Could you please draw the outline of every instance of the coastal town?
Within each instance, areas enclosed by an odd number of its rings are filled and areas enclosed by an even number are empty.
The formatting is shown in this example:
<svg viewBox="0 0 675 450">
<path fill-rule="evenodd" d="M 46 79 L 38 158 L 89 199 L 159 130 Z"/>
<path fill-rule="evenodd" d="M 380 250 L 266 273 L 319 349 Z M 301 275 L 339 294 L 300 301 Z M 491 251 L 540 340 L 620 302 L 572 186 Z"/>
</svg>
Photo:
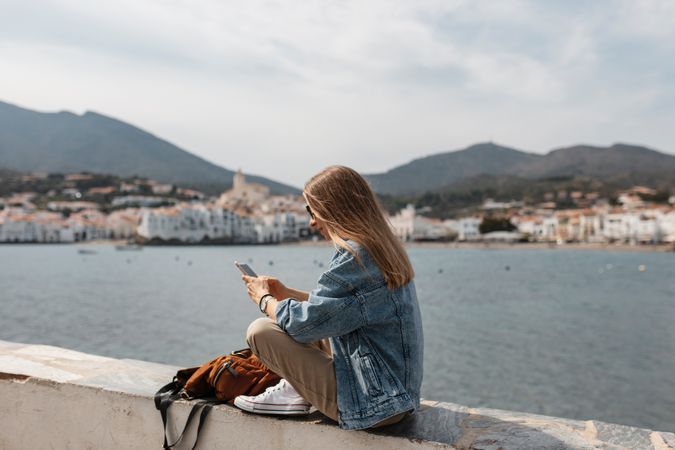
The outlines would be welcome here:
<svg viewBox="0 0 675 450">
<path fill-rule="evenodd" d="M 592 193 L 583 193 L 578 191 L 550 193 L 548 201 L 535 205 L 528 205 L 521 201 L 499 202 L 488 199 L 479 206 L 475 214 L 462 218 L 441 220 L 420 216 L 413 206 L 409 206 L 390 218 L 393 227 L 401 238 L 408 241 L 456 240 L 462 242 L 536 242 L 562 245 L 573 243 L 647 245 L 675 243 L 675 196 L 670 196 L 666 202 L 657 203 L 645 199 L 655 195 L 655 191 L 649 188 L 637 186 L 617 194 L 615 204 Z M 564 197 L 567 203 L 571 200 L 573 207 L 562 209 L 556 209 L 555 197 Z"/>
<path fill-rule="evenodd" d="M 263 184 L 247 182 L 241 171 L 235 174 L 232 188 L 217 196 L 208 196 L 200 192 L 144 179 L 82 189 L 77 187 L 93 178 L 93 174 L 81 173 L 63 175 L 64 187 L 41 198 L 58 199 L 36 203 L 37 192 L 13 192 L 0 198 L 0 243 L 63 243 L 120 240 L 141 244 L 267 244 L 317 239 L 311 228 L 302 195 L 272 195 L 269 188 Z M 505 202 L 487 199 L 466 216 L 443 220 L 426 216 L 427 209 L 410 205 L 389 216 L 392 229 L 404 241 L 543 243 L 559 245 L 575 243 L 645 245 L 675 244 L 675 195 L 655 202 L 656 191 L 645 187 L 636 186 L 620 192 L 612 202 L 592 192 L 564 191 L 547 193 L 546 201 L 530 205 L 521 200 Z M 25 182 L 45 179 L 47 174 L 24 175 Z M 563 209 L 557 208 L 556 200 L 562 200 L 569 206 Z M 89 200 L 105 196 L 107 204 Z"/>
</svg>

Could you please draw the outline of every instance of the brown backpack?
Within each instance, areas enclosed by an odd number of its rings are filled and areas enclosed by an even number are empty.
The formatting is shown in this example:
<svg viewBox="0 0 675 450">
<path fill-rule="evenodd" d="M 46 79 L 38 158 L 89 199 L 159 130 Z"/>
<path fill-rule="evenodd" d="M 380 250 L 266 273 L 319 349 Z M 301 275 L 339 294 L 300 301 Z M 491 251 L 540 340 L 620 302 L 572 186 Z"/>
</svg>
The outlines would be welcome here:
<svg viewBox="0 0 675 450">
<path fill-rule="evenodd" d="M 172 382 L 159 389 L 155 396 L 155 406 L 160 412 L 164 426 L 164 449 L 170 449 L 179 443 L 186 432 L 194 416 L 199 412 L 199 418 L 197 432 L 192 448 L 196 448 L 199 437 L 199 433 L 213 405 L 218 403 L 231 402 L 239 395 L 257 395 L 261 393 L 267 388 L 275 385 L 280 381 L 280 377 L 269 369 L 247 348 L 233 352 L 227 355 L 220 356 L 200 366 L 179 370 L 174 377 Z M 193 406 L 187 419 L 182 432 L 172 445 L 168 443 L 167 434 L 167 410 L 173 402 L 181 399 L 193 400 Z"/>
<path fill-rule="evenodd" d="M 261 393 L 267 388 L 276 384 L 280 381 L 280 377 L 265 366 L 249 348 L 233 352 L 228 355 L 219 356 L 198 367 L 179 370 L 176 375 L 176 379 L 183 387 L 181 396 L 186 399 L 191 399 L 214 395 L 217 401 L 232 402 L 237 395 L 257 395 Z"/>
</svg>

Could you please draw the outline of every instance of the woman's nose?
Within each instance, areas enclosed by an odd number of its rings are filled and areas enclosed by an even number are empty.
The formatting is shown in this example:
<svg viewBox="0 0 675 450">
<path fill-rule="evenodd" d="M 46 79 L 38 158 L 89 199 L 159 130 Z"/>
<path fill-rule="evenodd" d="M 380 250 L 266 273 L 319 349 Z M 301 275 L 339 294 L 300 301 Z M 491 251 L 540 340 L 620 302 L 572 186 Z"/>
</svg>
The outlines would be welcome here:
<svg viewBox="0 0 675 450">
<path fill-rule="evenodd" d="M 315 218 L 311 218 L 309 223 L 311 228 L 312 226 L 314 229 L 317 225 L 316 219 Z"/>
</svg>

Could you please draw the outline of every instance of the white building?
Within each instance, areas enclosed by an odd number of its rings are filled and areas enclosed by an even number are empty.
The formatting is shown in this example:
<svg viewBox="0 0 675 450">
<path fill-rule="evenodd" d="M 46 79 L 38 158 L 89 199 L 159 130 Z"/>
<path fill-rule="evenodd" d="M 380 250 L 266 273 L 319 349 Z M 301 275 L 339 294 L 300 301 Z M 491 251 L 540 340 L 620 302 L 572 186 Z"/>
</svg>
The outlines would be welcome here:
<svg viewBox="0 0 675 450">
<path fill-rule="evenodd" d="M 519 233 L 529 236 L 532 241 L 539 242 L 555 242 L 560 240 L 559 225 L 559 221 L 557 216 L 548 213 L 545 215 L 541 214 L 528 216 L 517 216 L 512 219 L 512 223 L 517 227 Z"/>
<path fill-rule="evenodd" d="M 33 242 L 37 241 L 37 238 L 34 225 L 31 219 L 29 219 L 27 215 L 23 216 L 16 215 L 14 216 L 5 216 L 0 219 L 0 242 Z"/>
<path fill-rule="evenodd" d="M 75 239 L 72 231 L 61 215 L 47 212 L 27 213 L 23 213 L 17 210 L 11 211 L 4 211 L 0 218 L 0 242 L 37 242 L 44 243 L 71 242 Z"/>
<path fill-rule="evenodd" d="M 589 209 L 569 209 L 555 212 L 554 216 L 557 218 L 557 228 L 555 237 L 549 235 L 549 241 L 553 240 L 561 242 L 600 242 L 604 241 L 602 234 L 602 220 L 595 210 Z M 554 232 L 550 228 L 549 231 Z"/>
<path fill-rule="evenodd" d="M 662 215 L 659 225 L 662 238 L 662 242 L 675 243 L 675 209 Z"/>
<path fill-rule="evenodd" d="M 284 232 L 284 227 L 280 215 L 276 214 L 268 214 L 260 216 L 254 216 L 254 226 L 256 233 L 256 243 L 278 243 L 282 241 Z"/>
<path fill-rule="evenodd" d="M 295 241 L 299 239 L 308 226 L 309 221 L 305 219 L 306 214 L 298 214 L 290 212 L 279 212 L 268 214 L 249 216 L 255 233 L 248 234 L 248 242 L 253 242 L 261 244 L 268 243 L 277 243 L 291 241 Z M 244 239 L 247 235 L 239 231 L 240 239 Z"/>
<path fill-rule="evenodd" d="M 182 204 L 175 207 L 160 208 L 143 210 L 137 231 L 138 235 L 148 240 L 159 239 L 166 241 L 175 240 L 188 243 L 198 243 L 208 241 L 214 241 L 226 243 L 276 243 L 298 239 L 304 222 L 294 213 L 275 213 L 260 215 L 237 214 L 229 209 L 216 206 L 210 206 L 199 204 Z"/>
<path fill-rule="evenodd" d="M 176 240 L 184 242 L 195 243 L 211 240 L 230 242 L 235 241 L 235 225 L 234 214 L 230 210 L 217 207 L 211 208 L 201 204 L 182 204 L 177 206 L 143 210 L 137 231 L 138 235 L 149 240 L 154 239 L 160 239 L 164 241 Z"/>
<path fill-rule="evenodd" d="M 500 202 L 494 201 L 494 199 L 488 198 L 483 203 L 481 206 L 481 209 L 486 210 L 506 210 L 514 208 L 521 208 L 524 206 L 524 202 L 520 201 Z"/>
<path fill-rule="evenodd" d="M 662 235 L 659 220 L 662 215 L 660 212 L 646 210 L 637 214 L 633 214 L 632 217 L 634 232 L 633 236 L 631 236 L 631 241 L 638 243 L 658 243 L 662 241 Z"/>
<path fill-rule="evenodd" d="M 51 211 L 58 211 L 69 212 L 96 209 L 99 207 L 97 203 L 88 201 L 52 201 L 47 203 L 47 209 Z"/>
<path fill-rule="evenodd" d="M 126 209 L 113 211 L 106 217 L 106 224 L 112 239 L 131 239 L 135 234 L 141 218 L 141 210 L 137 208 L 128 208 Z"/>
<path fill-rule="evenodd" d="M 621 241 L 628 233 L 627 227 L 628 229 L 626 214 L 614 212 L 612 213 L 608 213 L 602 216 L 602 224 L 603 235 L 607 241 L 613 242 L 614 241 Z"/>
<path fill-rule="evenodd" d="M 110 232 L 107 226 L 107 216 L 103 213 L 97 210 L 84 210 L 70 215 L 66 222 L 72 231 L 75 241 L 100 240 L 105 240 L 110 238 Z"/>
<path fill-rule="evenodd" d="M 457 221 L 458 230 L 457 228 L 458 238 L 459 241 L 475 241 L 480 240 L 481 236 L 480 230 L 480 226 L 482 218 L 473 216 L 475 217 L 467 217 L 461 218 Z"/>
<path fill-rule="evenodd" d="M 254 216 L 246 215 L 234 214 L 233 221 L 234 219 L 234 242 L 244 244 L 257 242 L 258 236 L 255 226 Z"/>
<path fill-rule="evenodd" d="M 643 207 L 645 203 L 640 196 L 635 193 L 625 192 L 626 193 L 621 193 L 618 197 L 617 201 L 622 205 L 625 210 L 634 210 Z"/>
<path fill-rule="evenodd" d="M 446 240 L 456 236 L 456 232 L 448 224 L 437 219 L 432 219 L 417 215 L 414 205 L 410 204 L 393 216 L 388 217 L 393 231 L 401 240 L 406 241 L 437 240 Z"/>
<path fill-rule="evenodd" d="M 156 206 L 168 203 L 176 203 L 176 200 L 164 197 L 159 197 L 135 195 L 129 195 L 125 196 L 119 196 L 114 198 L 110 204 L 114 207 L 125 206 L 148 207 Z"/>
<path fill-rule="evenodd" d="M 169 194 L 174 191 L 174 186 L 171 184 L 160 184 L 155 182 L 150 184 L 153 194 L 160 195 L 165 195 Z"/>
<path fill-rule="evenodd" d="M 130 193 L 140 192 L 140 188 L 137 184 L 131 183 L 129 183 L 122 181 L 119 186 L 119 192 Z"/>
<path fill-rule="evenodd" d="M 557 216 L 552 216 L 548 217 L 544 217 L 541 224 L 541 230 L 540 235 L 543 241 L 550 242 L 559 240 L 559 234 L 558 230 L 559 222 Z"/>
<path fill-rule="evenodd" d="M 602 233 L 606 240 L 610 242 L 618 242 L 635 244 L 648 243 L 673 242 L 670 240 L 673 230 L 673 211 L 666 209 L 652 208 L 654 209 L 642 209 L 629 212 L 623 212 L 613 211 L 602 216 Z"/>
<path fill-rule="evenodd" d="M 394 234 L 398 236 L 403 242 L 413 240 L 413 236 L 415 235 L 415 221 L 416 215 L 414 205 L 408 204 L 405 208 L 401 210 L 395 215 L 389 217 L 389 221 L 392 227 Z"/>
</svg>

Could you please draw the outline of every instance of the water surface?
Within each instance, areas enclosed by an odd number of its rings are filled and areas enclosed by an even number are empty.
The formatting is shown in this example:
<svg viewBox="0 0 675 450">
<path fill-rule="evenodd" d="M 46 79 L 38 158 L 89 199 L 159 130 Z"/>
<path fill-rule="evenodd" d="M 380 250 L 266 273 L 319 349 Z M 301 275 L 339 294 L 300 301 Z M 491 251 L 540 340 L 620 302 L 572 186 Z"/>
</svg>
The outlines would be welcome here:
<svg viewBox="0 0 675 450">
<path fill-rule="evenodd" d="M 408 249 L 416 271 L 416 284 L 422 311 L 426 340 L 423 397 L 475 406 L 525 411 L 578 419 L 594 419 L 675 432 L 675 254 L 589 250 L 533 249 L 467 249 L 412 247 Z M 248 262 L 256 271 L 277 276 L 292 287 L 311 289 L 333 252 L 329 246 L 156 247 L 137 252 L 121 252 L 108 245 L 0 245 L 0 340 L 55 345 L 113 357 L 142 359 L 185 366 L 198 364 L 218 354 L 245 347 L 244 336 L 248 323 L 260 315 L 246 294 L 233 260 Z M 78 254 L 80 247 L 97 251 L 95 255 Z"/>
</svg>

